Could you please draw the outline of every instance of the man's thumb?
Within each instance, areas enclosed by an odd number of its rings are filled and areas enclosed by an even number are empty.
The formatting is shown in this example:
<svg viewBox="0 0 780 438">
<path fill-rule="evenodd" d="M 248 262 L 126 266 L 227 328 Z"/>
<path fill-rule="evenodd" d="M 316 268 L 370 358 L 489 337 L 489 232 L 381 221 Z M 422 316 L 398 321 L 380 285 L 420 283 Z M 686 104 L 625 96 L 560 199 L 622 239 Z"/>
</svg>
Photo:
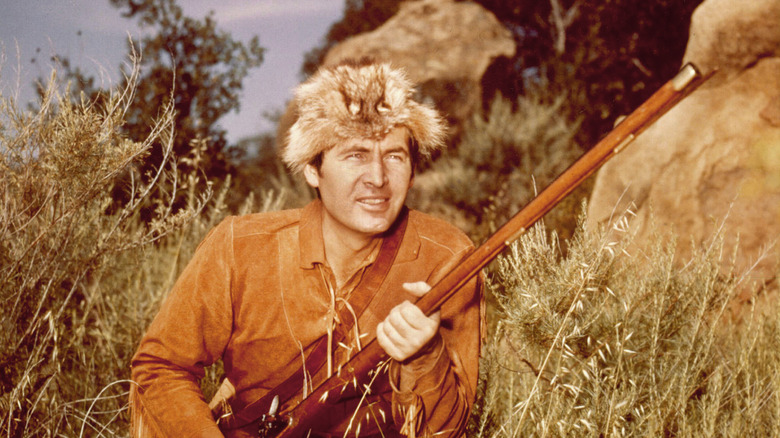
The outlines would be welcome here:
<svg viewBox="0 0 780 438">
<path fill-rule="evenodd" d="M 421 297 L 425 295 L 432 287 L 422 280 L 417 282 L 407 283 L 403 283 L 402 286 L 405 290 L 411 293 L 417 297 Z"/>
</svg>

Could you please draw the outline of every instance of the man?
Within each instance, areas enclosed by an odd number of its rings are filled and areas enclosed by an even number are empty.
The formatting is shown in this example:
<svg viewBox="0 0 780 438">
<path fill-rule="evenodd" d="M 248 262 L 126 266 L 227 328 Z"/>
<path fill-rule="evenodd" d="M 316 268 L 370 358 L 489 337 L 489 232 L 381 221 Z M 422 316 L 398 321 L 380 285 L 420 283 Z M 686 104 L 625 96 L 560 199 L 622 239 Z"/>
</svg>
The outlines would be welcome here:
<svg viewBox="0 0 780 438">
<path fill-rule="evenodd" d="M 362 383 L 349 388 L 333 403 L 333 414 L 320 420 L 310 436 L 458 436 L 463 433 L 476 388 L 481 337 L 481 293 L 477 279 L 461 289 L 435 315 L 427 316 L 411 303 L 423 294 L 473 247 L 465 235 L 449 224 L 404 207 L 407 192 L 412 185 L 417 162 L 443 145 L 444 125 L 435 110 L 412 100 L 413 87 L 401 71 L 365 60 L 322 69 L 296 90 L 297 118 L 281 156 L 292 172 L 302 173 L 308 184 L 317 189 L 318 199 L 301 209 L 228 218 L 209 233 L 180 277 L 142 341 L 132 363 L 135 385 L 131 395 L 135 431 L 167 436 L 257 436 L 257 425 L 230 424 L 252 403 L 282 392 L 280 388 L 288 383 L 307 392 L 329 376 L 340 373 L 340 366 L 374 337 L 392 359 L 366 391 Z M 205 367 L 222 357 L 226 376 L 233 388 L 218 425 L 197 384 Z M 323 356 L 320 365 L 312 357 Z"/>
</svg>

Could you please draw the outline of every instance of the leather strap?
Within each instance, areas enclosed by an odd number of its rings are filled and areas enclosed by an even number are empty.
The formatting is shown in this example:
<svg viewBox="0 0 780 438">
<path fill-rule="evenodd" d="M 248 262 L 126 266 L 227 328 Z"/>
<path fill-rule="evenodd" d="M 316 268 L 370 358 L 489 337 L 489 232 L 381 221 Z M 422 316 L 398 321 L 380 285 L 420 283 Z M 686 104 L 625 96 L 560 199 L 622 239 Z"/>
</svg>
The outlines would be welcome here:
<svg viewBox="0 0 780 438">
<path fill-rule="evenodd" d="M 395 223 L 386 233 L 375 261 L 368 269 L 351 295 L 349 302 L 356 318 L 359 319 L 363 312 L 367 309 L 379 290 L 393 264 L 402 242 L 408 220 L 408 209 L 404 207 Z M 268 413 L 274 397 L 279 396 L 279 406 L 284 406 L 286 410 L 294 406 L 285 406 L 296 399 L 302 399 L 303 366 L 293 373 L 279 385 L 259 399 L 249 404 L 237 413 L 220 419 L 219 425 L 222 430 L 237 429 L 248 425 L 260 419 Z M 305 368 L 313 376 L 312 381 L 319 383 L 324 380 L 322 374 L 326 372 L 327 354 L 327 335 L 319 338 L 305 361 Z M 356 321 L 343 303 L 337 310 L 341 323 L 334 332 L 333 343 L 337 344 L 345 339 Z"/>
</svg>

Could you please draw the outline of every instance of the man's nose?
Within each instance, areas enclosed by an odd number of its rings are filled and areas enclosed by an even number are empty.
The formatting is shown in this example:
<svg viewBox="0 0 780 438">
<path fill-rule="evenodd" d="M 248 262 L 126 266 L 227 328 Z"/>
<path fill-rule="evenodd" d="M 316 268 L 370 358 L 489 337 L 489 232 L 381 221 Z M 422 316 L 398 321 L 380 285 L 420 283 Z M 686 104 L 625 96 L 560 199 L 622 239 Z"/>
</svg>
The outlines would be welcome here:
<svg viewBox="0 0 780 438">
<path fill-rule="evenodd" d="M 387 176 L 383 160 L 379 157 L 375 157 L 370 161 L 368 168 L 364 177 L 365 182 L 372 185 L 376 187 L 380 187 L 384 186 L 387 182 Z"/>
</svg>

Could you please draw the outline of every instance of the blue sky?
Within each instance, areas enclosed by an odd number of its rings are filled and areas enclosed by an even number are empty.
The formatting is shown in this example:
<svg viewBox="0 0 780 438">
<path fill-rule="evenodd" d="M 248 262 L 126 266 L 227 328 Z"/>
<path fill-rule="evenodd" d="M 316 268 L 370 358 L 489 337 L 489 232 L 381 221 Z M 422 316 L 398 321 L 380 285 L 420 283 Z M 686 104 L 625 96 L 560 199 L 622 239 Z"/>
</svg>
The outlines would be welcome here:
<svg viewBox="0 0 780 438">
<path fill-rule="evenodd" d="M 49 60 L 56 54 L 65 56 L 107 86 L 117 82 L 120 63 L 125 61 L 127 36 L 140 37 L 143 31 L 136 26 L 134 21 L 122 17 L 117 9 L 110 6 L 109 0 L 4 0 L 0 18 L 0 92 L 5 96 L 15 96 L 20 106 L 34 97 L 31 84 L 39 78 L 48 78 L 54 64 Z M 266 49 L 264 62 L 245 79 L 240 113 L 227 116 L 221 121 L 231 141 L 272 129 L 272 125 L 263 119 L 262 114 L 282 109 L 292 94 L 291 90 L 300 80 L 299 73 L 304 54 L 320 42 L 332 23 L 340 19 L 343 9 L 343 0 L 178 0 L 186 15 L 201 19 L 212 9 L 219 27 L 231 33 L 234 38 L 247 42 L 255 34 Z"/>
</svg>

